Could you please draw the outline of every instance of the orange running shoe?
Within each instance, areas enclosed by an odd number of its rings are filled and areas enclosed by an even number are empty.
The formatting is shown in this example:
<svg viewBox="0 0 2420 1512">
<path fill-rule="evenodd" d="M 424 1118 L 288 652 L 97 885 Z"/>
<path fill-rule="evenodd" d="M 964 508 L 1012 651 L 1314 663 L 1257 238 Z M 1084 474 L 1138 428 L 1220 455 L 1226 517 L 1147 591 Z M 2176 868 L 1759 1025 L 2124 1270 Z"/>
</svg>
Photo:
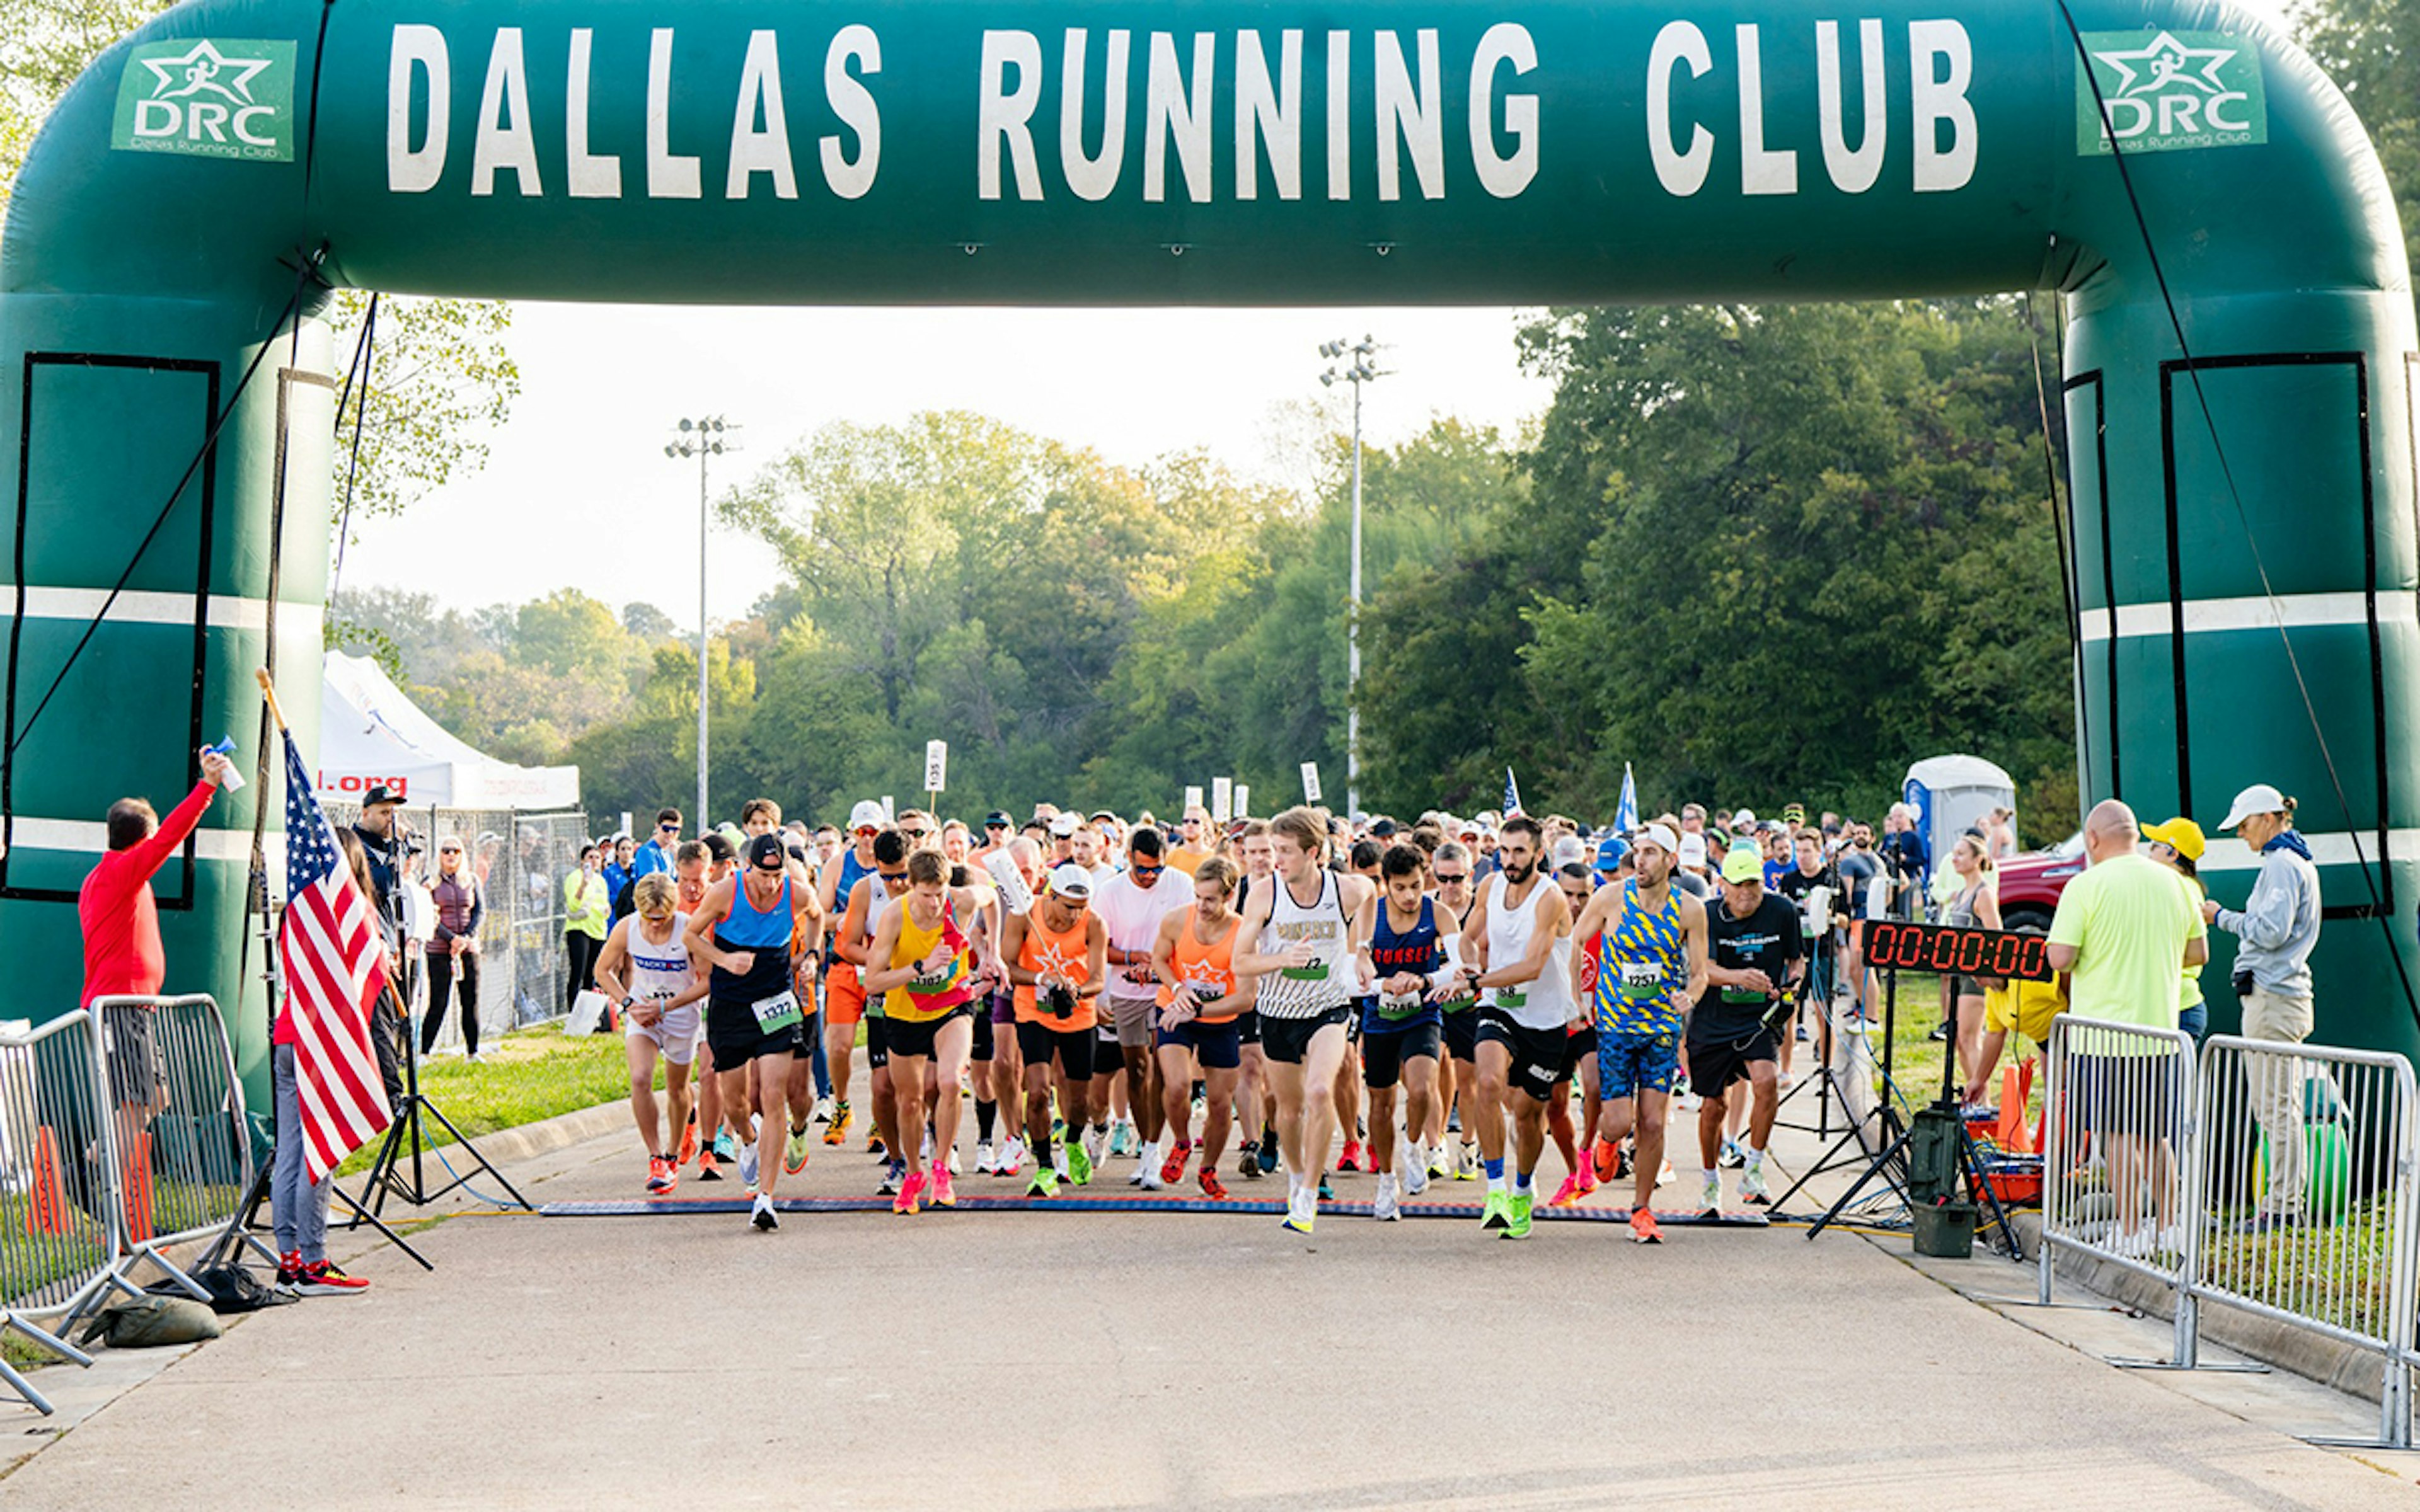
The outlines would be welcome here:
<svg viewBox="0 0 2420 1512">
<path fill-rule="evenodd" d="M 1636 1242 L 1659 1245 L 1662 1241 L 1661 1230 L 1651 1209 L 1642 1207 L 1632 1210 L 1630 1221 L 1631 1236 Z"/>
<path fill-rule="evenodd" d="M 1348 1139 L 1342 1147 L 1336 1168 L 1339 1172 L 1347 1173 L 1361 1169 L 1362 1149 L 1359 1141 Z"/>
<path fill-rule="evenodd" d="M 650 1194 L 668 1195 L 675 1188 L 677 1181 L 677 1167 L 670 1161 L 661 1157 L 651 1157 L 649 1164 L 649 1175 L 645 1184 L 646 1189 Z"/>
<path fill-rule="evenodd" d="M 852 1119 L 850 1104 L 846 1100 L 841 1100 L 835 1105 L 834 1115 L 829 1124 L 823 1136 L 824 1142 L 828 1147 L 836 1147 L 845 1143 Z"/>
<path fill-rule="evenodd" d="M 698 1180 L 719 1181 L 723 1180 L 717 1159 L 710 1147 L 702 1149 L 697 1153 Z"/>
<path fill-rule="evenodd" d="M 1180 1182 L 1190 1154 L 1191 1147 L 1189 1142 L 1177 1142 L 1158 1172 L 1162 1182 L 1168 1184 Z"/>
<path fill-rule="evenodd" d="M 1551 1198 L 1548 1205 L 1555 1208 L 1566 1208 L 1575 1205 L 1582 1194 L 1579 1176 L 1575 1173 L 1568 1174 Z"/>
<path fill-rule="evenodd" d="M 1228 1190 L 1220 1180 L 1213 1167 L 1206 1164 L 1201 1167 L 1199 1174 L 1200 1187 L 1204 1196 L 1214 1201 L 1227 1200 L 1229 1195 Z"/>
<path fill-rule="evenodd" d="M 677 1154 L 674 1158 L 675 1166 L 687 1165 L 695 1155 L 699 1145 L 699 1135 L 695 1111 L 692 1107 L 686 1124 Z"/>
</svg>

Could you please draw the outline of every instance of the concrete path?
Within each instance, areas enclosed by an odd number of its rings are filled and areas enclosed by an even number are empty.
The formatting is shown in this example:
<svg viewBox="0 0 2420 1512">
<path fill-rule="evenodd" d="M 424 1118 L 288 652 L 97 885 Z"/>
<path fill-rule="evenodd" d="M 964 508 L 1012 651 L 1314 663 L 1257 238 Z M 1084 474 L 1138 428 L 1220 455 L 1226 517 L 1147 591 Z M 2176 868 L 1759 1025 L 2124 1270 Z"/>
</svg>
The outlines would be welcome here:
<svg viewBox="0 0 2420 1512">
<path fill-rule="evenodd" d="M 1001 1508 L 1549 1507 L 1653 1504 L 1812 1507 L 2415 1507 L 2412 1469 L 2322 1450 L 2150 1377 L 2118 1371 L 2025 1319 L 1983 1309 L 1901 1260 L 1906 1242 L 1791 1230 L 1674 1230 L 1662 1247 L 1636 1246 L 1619 1225 L 1543 1225 L 1528 1243 L 1503 1242 L 1463 1222 L 1325 1219 L 1308 1242 L 1264 1217 L 946 1212 L 795 1216 L 766 1237 L 736 1216 L 584 1219 L 462 1215 L 421 1232 L 433 1274 L 381 1248 L 349 1263 L 377 1283 L 369 1295 L 257 1314 L 121 1396 L 0 1480 L 0 1504 L 43 1508 L 747 1506 Z M 637 1196 L 644 1170 L 634 1135 L 621 1130 L 512 1166 L 535 1201 Z M 798 1195 L 869 1194 L 876 1173 L 865 1155 L 817 1149 Z M 2019 1296 L 2021 1273 L 1978 1257 L 1977 1274 Z M 1004 1192 L 1010 1184 L 967 1176 L 966 1190 Z"/>
</svg>

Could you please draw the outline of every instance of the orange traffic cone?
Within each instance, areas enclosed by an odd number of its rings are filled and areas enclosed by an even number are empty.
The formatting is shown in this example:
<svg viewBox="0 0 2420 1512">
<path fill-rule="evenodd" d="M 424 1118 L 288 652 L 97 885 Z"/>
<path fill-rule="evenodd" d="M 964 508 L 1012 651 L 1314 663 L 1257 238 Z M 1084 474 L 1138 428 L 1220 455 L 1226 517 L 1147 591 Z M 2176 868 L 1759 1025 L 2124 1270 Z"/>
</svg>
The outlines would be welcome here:
<svg viewBox="0 0 2420 1512">
<path fill-rule="evenodd" d="M 2024 1118 L 2029 1098 L 2035 1062 L 2029 1058 L 2018 1065 L 2004 1067 L 2001 1073 L 2001 1089 L 1997 1138 L 2003 1148 L 2012 1153 L 2033 1153 L 2038 1148 Z"/>
<path fill-rule="evenodd" d="M 148 1242 L 154 1237 L 151 1166 L 151 1136 L 147 1131 L 133 1134 L 132 1146 L 124 1174 L 124 1214 L 128 1242 L 136 1244 Z"/>
<path fill-rule="evenodd" d="M 69 1213 L 54 1132 L 49 1125 L 39 1127 L 33 1185 L 25 1216 L 25 1227 L 28 1234 L 66 1235 L 72 1232 L 73 1225 Z"/>
</svg>

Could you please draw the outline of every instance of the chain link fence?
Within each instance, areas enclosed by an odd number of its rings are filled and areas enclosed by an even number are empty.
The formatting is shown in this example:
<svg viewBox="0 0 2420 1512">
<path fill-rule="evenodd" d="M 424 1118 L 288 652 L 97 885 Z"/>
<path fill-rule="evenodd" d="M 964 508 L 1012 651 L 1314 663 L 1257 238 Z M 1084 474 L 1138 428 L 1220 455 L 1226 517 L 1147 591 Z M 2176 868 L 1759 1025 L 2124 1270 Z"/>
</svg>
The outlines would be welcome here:
<svg viewBox="0 0 2420 1512">
<path fill-rule="evenodd" d="M 451 838 L 462 842 L 467 865 L 480 882 L 485 906 L 479 933 L 478 1019 L 483 1036 L 560 1016 L 567 1011 L 567 954 L 565 943 L 564 878 L 578 866 L 581 848 L 589 837 L 585 813 L 418 807 L 398 809 L 398 818 L 418 849 L 411 856 L 410 874 L 425 887 L 435 881 L 439 842 Z M 425 962 L 415 960 L 409 971 L 414 1033 L 427 1011 L 428 982 Z M 462 1043 L 458 1011 L 450 1005 L 436 1045 L 459 1051 Z M 330 820 L 340 826 L 353 823 L 359 805 L 326 800 Z"/>
</svg>

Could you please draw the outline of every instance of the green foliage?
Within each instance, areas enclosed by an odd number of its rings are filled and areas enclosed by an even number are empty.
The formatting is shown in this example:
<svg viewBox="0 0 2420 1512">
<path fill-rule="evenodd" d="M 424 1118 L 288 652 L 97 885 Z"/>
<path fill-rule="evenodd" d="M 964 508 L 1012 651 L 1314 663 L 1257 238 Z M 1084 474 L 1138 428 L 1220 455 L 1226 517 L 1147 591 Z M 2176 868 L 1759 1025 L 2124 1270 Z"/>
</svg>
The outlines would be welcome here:
<svg viewBox="0 0 2420 1512">
<path fill-rule="evenodd" d="M 366 359 L 367 378 L 351 380 L 337 420 L 333 506 L 341 513 L 349 501 L 354 520 L 399 514 L 426 493 L 483 468 L 489 451 L 486 437 L 504 424 L 520 388 L 519 370 L 505 345 L 513 312 L 506 302 L 380 297 L 374 337 Z M 322 316 L 334 325 L 337 361 L 350 365 L 365 321 L 370 297 L 356 290 L 339 290 Z"/>
<path fill-rule="evenodd" d="M 1397 810 L 1493 801 L 1510 763 L 1531 805 L 1606 817 L 1629 760 L 1650 810 L 1691 797 L 1872 810 L 1913 757 L 1961 748 L 1998 760 L 2030 788 L 2035 826 L 2061 825 L 2055 787 L 2072 761 L 2067 644 L 2026 337 L 2009 301 L 1559 312 L 1524 332 L 1527 358 L 1559 381 L 1532 461 L 1531 508 L 1501 514 L 1475 548 L 1450 563 L 1391 585 L 1373 609 L 1366 714 L 1372 799 Z"/>
</svg>

